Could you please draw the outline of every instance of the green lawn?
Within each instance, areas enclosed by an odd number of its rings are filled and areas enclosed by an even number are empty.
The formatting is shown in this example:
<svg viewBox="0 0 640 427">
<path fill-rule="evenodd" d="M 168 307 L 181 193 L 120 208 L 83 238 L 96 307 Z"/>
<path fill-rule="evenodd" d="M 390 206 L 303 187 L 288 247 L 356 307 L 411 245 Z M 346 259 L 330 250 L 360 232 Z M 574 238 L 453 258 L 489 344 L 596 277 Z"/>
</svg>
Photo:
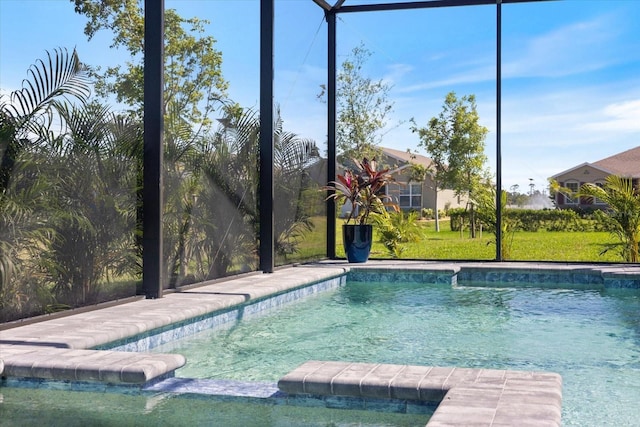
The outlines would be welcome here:
<svg viewBox="0 0 640 427">
<path fill-rule="evenodd" d="M 618 254 L 611 252 L 601 255 L 602 243 L 610 243 L 615 241 L 609 233 L 603 232 L 557 232 L 540 231 L 536 232 L 517 232 L 513 237 L 509 259 L 521 261 L 573 261 L 596 262 L 622 262 L 622 258 Z M 468 232 L 462 234 L 451 230 L 448 220 L 440 221 L 440 231 L 436 233 L 433 221 L 419 222 L 423 229 L 423 237 L 419 242 L 406 244 L 402 257 L 408 259 L 448 259 L 471 260 L 495 260 L 496 249 L 493 234 L 485 232 L 475 238 L 471 238 Z M 373 245 L 371 258 L 390 258 L 389 254 L 374 234 L 375 241 Z M 339 257 L 344 257 L 344 251 L 342 247 L 342 220 L 337 222 L 336 241 L 336 252 Z"/>
</svg>

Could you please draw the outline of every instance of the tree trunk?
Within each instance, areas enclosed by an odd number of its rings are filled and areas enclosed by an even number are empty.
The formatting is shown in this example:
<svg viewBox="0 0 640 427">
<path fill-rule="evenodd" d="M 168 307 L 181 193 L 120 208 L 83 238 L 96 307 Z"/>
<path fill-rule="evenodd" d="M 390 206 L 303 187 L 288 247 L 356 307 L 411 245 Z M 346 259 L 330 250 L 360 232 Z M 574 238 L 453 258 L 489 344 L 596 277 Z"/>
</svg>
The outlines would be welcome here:
<svg viewBox="0 0 640 427">
<path fill-rule="evenodd" d="M 475 216 L 474 205 L 472 202 L 470 205 L 470 226 L 471 238 L 475 238 L 476 236 L 476 225 Z"/>
<path fill-rule="evenodd" d="M 435 231 L 438 232 L 440 231 L 439 223 L 439 219 L 438 198 L 438 188 L 436 184 L 435 186 L 435 199 L 434 197 L 435 203 L 434 209 L 435 227 Z"/>
</svg>

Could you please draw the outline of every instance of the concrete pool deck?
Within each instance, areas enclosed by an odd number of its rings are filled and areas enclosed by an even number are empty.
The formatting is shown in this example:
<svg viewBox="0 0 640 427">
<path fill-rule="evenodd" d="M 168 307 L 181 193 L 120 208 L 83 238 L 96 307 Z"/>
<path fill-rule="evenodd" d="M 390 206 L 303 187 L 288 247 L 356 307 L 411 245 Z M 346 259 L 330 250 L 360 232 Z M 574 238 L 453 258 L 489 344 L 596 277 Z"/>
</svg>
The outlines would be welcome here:
<svg viewBox="0 0 640 427">
<path fill-rule="evenodd" d="M 592 265 L 529 263 L 456 263 L 389 261 L 372 261 L 355 265 L 344 262 L 328 262 L 280 269 L 272 274 L 257 273 L 170 293 L 159 299 L 141 299 L 123 304 L 49 319 L 0 330 L 0 372 L 3 378 L 91 382 L 123 385 L 142 386 L 169 376 L 186 362 L 183 356 L 174 354 L 138 353 L 91 349 L 113 342 L 243 304 L 344 274 L 351 268 L 384 270 L 423 271 L 450 274 L 453 280 L 464 272 L 472 281 L 478 271 L 504 269 L 516 279 L 541 272 L 560 272 L 577 281 L 583 280 L 585 273 L 615 287 L 640 287 L 640 266 L 616 265 Z M 534 425 L 560 425 L 561 380 L 546 373 L 520 373 L 502 370 L 502 383 L 487 391 L 484 383 L 480 393 L 476 381 L 482 374 L 456 368 L 411 367 L 417 369 L 449 369 L 449 375 L 433 387 L 440 388 L 440 403 L 428 426 L 457 425 L 527 425 L 527 419 Z M 522 375 L 530 377 L 512 400 L 478 399 L 479 395 L 489 396 L 497 393 L 502 397 L 515 393 L 511 385 L 520 384 Z M 458 386 L 448 378 L 463 373 L 477 377 L 471 384 L 466 380 Z M 518 420 L 498 417 L 508 409 L 518 416 Z M 374 387 L 389 387 L 389 378 L 383 378 Z M 534 410 L 530 405 L 544 405 L 545 411 Z M 330 384 L 334 377 L 327 371 L 325 380 Z M 284 381 L 283 391 L 293 383 Z M 541 383 L 534 383 L 539 374 Z M 539 424 L 544 419 L 549 423 Z"/>
<path fill-rule="evenodd" d="M 344 274 L 346 270 L 339 267 L 304 268 L 304 274 L 300 274 L 300 268 L 279 270 L 272 274 L 256 274 L 178 292 L 167 293 L 160 299 L 143 299 L 123 304 L 43 321 L 0 331 L 0 359 L 4 364 L 3 377 L 34 378 L 52 380 L 98 381 L 127 384 L 143 384 L 163 376 L 184 365 L 186 361 L 182 355 L 137 353 L 90 349 L 231 307 L 331 277 Z"/>
<path fill-rule="evenodd" d="M 456 426 L 561 426 L 562 380 L 559 374 L 544 372 L 531 372 L 500 370 L 360 363 L 309 361 L 289 373 L 278 382 L 279 389 L 293 395 L 349 396 L 365 398 L 389 399 L 430 402 L 438 406 L 428 423 L 427 427 Z"/>
</svg>

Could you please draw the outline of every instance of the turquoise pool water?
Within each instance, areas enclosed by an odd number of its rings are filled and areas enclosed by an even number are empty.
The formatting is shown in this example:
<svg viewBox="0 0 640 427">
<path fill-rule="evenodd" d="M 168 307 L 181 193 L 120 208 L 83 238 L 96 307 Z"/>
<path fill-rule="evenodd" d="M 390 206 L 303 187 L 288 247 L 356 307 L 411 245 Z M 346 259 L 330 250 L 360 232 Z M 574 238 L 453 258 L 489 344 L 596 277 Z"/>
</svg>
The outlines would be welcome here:
<svg viewBox="0 0 640 427">
<path fill-rule="evenodd" d="M 206 332 L 154 349 L 159 352 L 176 352 L 187 356 L 187 365 L 176 372 L 177 376 L 195 378 L 217 378 L 274 381 L 306 360 L 312 359 L 529 370 L 542 370 L 560 373 L 563 377 L 563 425 L 588 426 L 637 426 L 637 403 L 640 399 L 640 292 L 627 290 L 573 290 L 561 289 L 456 287 L 437 285 L 356 282 L 291 305 L 263 317 L 244 321 L 228 330 Z"/>
<path fill-rule="evenodd" d="M 114 393 L 103 393 L 15 388 L 0 388 L 0 426 L 7 427 L 98 427 L 164 427 L 285 427 L 289 426 L 312 427 L 397 427 L 424 426 L 430 417 L 423 415 L 398 414 L 352 410 L 334 410 L 321 408 L 221 401 L 204 398 L 182 397 L 166 393 L 145 396 Z"/>
</svg>

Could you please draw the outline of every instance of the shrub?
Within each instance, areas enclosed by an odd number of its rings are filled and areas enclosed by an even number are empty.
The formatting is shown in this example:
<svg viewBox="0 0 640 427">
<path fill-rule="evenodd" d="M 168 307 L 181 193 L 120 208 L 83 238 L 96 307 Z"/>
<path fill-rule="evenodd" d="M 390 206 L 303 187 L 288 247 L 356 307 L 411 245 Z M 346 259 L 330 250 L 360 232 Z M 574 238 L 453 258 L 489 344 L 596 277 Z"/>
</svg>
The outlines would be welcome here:
<svg viewBox="0 0 640 427">
<path fill-rule="evenodd" d="M 468 223 L 469 215 L 467 210 L 463 208 L 454 208 L 449 210 L 450 226 L 452 231 L 459 231 L 464 228 L 466 223 Z"/>
<path fill-rule="evenodd" d="M 582 219 L 575 210 L 559 210 L 547 209 L 543 210 L 521 209 L 505 209 L 504 214 L 505 220 L 509 220 L 511 224 L 516 226 L 516 231 L 524 231 L 535 232 L 540 230 L 553 231 L 601 231 L 595 220 L 590 217 L 594 215 L 596 220 L 603 213 L 596 210 L 591 214 L 589 218 Z M 463 230 L 470 223 L 468 211 L 462 208 L 457 208 L 449 210 L 450 222 L 452 231 L 460 231 L 461 226 Z M 492 231 L 492 224 L 483 223 L 483 228 L 488 231 Z"/>
<path fill-rule="evenodd" d="M 407 214 L 400 211 L 390 213 L 377 215 L 373 216 L 376 226 L 380 241 L 394 258 L 398 258 L 404 250 L 402 243 L 416 242 L 422 237 L 421 233 L 421 229 L 417 222 L 418 217 L 416 212 L 411 212 Z"/>
<path fill-rule="evenodd" d="M 423 208 L 421 211 L 422 217 L 426 219 L 433 219 L 435 218 L 434 214 L 434 210 L 430 208 Z"/>
</svg>

